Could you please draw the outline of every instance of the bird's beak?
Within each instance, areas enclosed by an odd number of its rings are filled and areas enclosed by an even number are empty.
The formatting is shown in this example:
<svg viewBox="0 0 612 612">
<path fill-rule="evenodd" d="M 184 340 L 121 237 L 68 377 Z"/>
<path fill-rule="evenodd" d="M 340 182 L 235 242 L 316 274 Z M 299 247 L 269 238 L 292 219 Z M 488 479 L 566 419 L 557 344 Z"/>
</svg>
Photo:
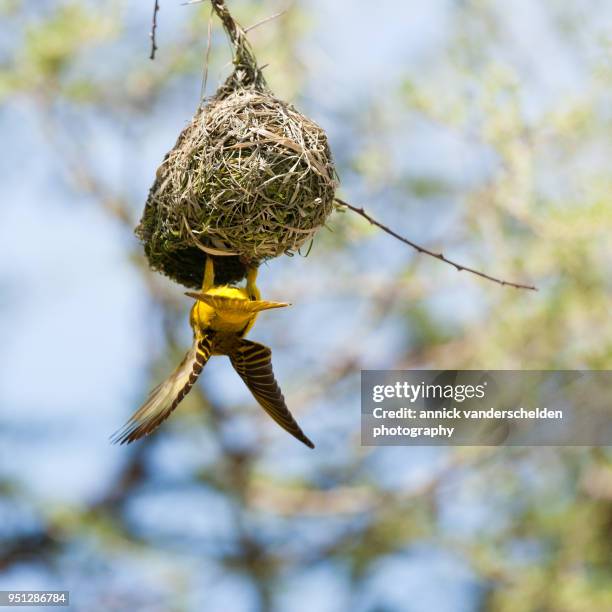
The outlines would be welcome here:
<svg viewBox="0 0 612 612">
<path fill-rule="evenodd" d="M 253 301 L 248 301 L 247 304 L 252 308 L 254 312 L 259 312 L 265 310 L 286 307 L 292 305 L 289 303 L 276 302 L 261 300 L 255 300 Z"/>
</svg>

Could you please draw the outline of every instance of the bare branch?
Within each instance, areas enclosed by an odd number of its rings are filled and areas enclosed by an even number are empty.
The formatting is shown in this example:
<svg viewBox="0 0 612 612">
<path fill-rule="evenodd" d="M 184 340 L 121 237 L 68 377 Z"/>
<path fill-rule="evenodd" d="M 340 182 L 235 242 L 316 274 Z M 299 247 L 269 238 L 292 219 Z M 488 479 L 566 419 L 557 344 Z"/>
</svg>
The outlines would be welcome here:
<svg viewBox="0 0 612 612">
<path fill-rule="evenodd" d="M 160 9 L 159 0 L 155 0 L 153 13 L 152 20 L 152 25 L 149 37 L 150 37 L 151 41 L 151 50 L 149 58 L 153 61 L 155 58 L 155 54 L 157 50 L 156 38 L 157 24 L 157 19 L 158 13 Z"/>
<path fill-rule="evenodd" d="M 358 214 L 374 225 L 381 229 L 385 232 L 416 250 L 417 252 L 425 254 L 440 260 L 452 266 L 458 271 L 466 271 L 483 278 L 501 285 L 521 289 L 537 291 L 537 287 L 525 284 L 512 282 L 491 276 L 485 273 L 463 265 L 447 258 L 441 253 L 436 253 L 426 248 L 421 246 L 402 236 L 373 218 L 365 211 L 363 207 L 357 207 L 336 197 L 335 200 L 338 204 L 347 208 Z"/>
</svg>

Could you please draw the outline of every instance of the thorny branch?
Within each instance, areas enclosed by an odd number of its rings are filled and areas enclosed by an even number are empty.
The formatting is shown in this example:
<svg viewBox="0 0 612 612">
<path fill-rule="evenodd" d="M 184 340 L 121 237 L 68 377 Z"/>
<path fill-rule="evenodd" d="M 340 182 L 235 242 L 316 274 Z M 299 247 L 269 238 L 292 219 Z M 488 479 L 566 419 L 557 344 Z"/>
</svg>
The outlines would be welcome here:
<svg viewBox="0 0 612 612">
<path fill-rule="evenodd" d="M 525 284 L 512 282 L 497 278 L 480 271 L 458 263 L 445 257 L 443 253 L 437 253 L 417 244 L 410 240 L 398 234 L 372 217 L 365 211 L 363 207 L 357 207 L 341 199 L 336 197 L 335 201 L 342 206 L 347 208 L 358 214 L 380 229 L 419 252 L 440 260 L 454 267 L 458 271 L 466 271 L 483 278 L 504 286 L 508 286 L 516 288 L 537 291 L 537 287 Z"/>
</svg>

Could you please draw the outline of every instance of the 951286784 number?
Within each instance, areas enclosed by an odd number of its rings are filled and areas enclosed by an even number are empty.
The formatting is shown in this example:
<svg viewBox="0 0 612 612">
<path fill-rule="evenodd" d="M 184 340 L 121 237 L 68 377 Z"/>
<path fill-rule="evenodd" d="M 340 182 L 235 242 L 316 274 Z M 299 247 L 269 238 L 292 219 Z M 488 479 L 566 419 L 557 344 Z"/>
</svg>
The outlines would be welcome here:
<svg viewBox="0 0 612 612">
<path fill-rule="evenodd" d="M 26 591 L 16 590 L 14 591 L 0 591 L 0 606 L 69 606 L 69 591 Z"/>
</svg>

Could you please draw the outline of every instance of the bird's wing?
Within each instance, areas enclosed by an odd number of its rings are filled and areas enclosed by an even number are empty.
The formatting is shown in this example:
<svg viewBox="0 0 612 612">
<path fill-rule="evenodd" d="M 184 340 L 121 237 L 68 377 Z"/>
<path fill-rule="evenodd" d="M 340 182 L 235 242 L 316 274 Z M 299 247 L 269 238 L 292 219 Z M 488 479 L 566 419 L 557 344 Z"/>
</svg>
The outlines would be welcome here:
<svg viewBox="0 0 612 612">
<path fill-rule="evenodd" d="M 271 352 L 269 348 L 260 344 L 248 340 L 242 339 L 237 347 L 229 357 L 234 368 L 243 380 L 255 398 L 262 407 L 281 427 L 309 447 L 314 449 L 314 444 L 303 432 L 288 409 L 281 391 L 274 377 L 271 361 Z"/>
<path fill-rule="evenodd" d="M 173 411 L 191 389 L 209 358 L 212 350 L 212 337 L 208 335 L 196 340 L 175 371 L 163 382 L 152 390 L 146 402 L 135 412 L 122 429 L 115 433 L 111 438 L 114 443 L 130 443 L 154 431 Z"/>
</svg>

